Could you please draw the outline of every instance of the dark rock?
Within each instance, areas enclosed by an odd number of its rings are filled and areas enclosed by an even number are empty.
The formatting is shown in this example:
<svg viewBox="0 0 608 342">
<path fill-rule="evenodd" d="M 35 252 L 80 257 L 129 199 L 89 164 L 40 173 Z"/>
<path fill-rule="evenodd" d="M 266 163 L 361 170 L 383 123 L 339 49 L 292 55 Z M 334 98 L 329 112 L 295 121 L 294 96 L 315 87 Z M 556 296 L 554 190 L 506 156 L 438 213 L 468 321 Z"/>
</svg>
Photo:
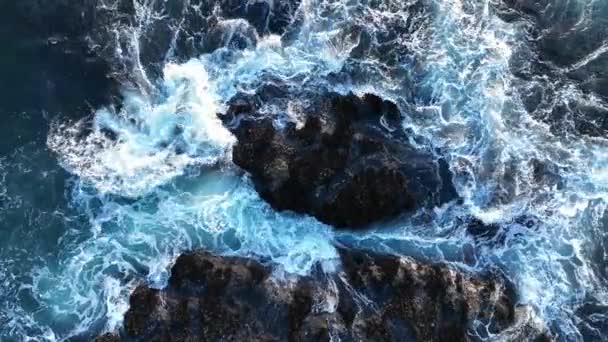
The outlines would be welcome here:
<svg viewBox="0 0 608 342">
<path fill-rule="evenodd" d="M 476 334 L 482 337 L 488 333 L 497 334 L 516 324 L 515 296 L 507 282 L 497 275 L 478 276 L 462 272 L 445 265 L 424 263 L 407 258 L 339 248 L 342 270 L 334 275 L 318 271 L 309 276 L 282 280 L 271 278 L 271 266 L 247 258 L 215 256 L 205 252 L 195 252 L 182 255 L 174 265 L 168 288 L 160 291 L 141 286 L 132 295 L 130 308 L 125 319 L 125 331 L 121 340 L 129 341 L 329 341 L 331 336 L 347 341 L 366 340 L 468 341 Z"/>
<path fill-rule="evenodd" d="M 96 338 L 95 341 L 96 342 L 120 342 L 121 340 L 120 336 L 115 334 L 110 333 L 106 333 L 108 334 L 105 334 Z"/>
<path fill-rule="evenodd" d="M 289 122 L 284 129 L 278 129 L 271 118 L 259 116 L 255 99 L 237 95 L 227 115 L 222 118 L 236 135 L 238 142 L 233 151 L 233 161 L 251 174 L 256 188 L 263 198 L 278 210 L 290 210 L 313 215 L 323 222 L 339 227 L 356 227 L 394 216 L 402 212 L 430 205 L 439 205 L 457 197 L 452 184 L 451 175 L 446 162 L 411 146 L 406 135 L 400 125 L 400 112 L 395 104 L 373 95 L 366 95 L 362 98 L 352 95 L 330 94 L 321 98 L 308 109 L 305 123 L 301 127 Z"/>
<path fill-rule="evenodd" d="M 482 220 L 472 217 L 467 220 L 467 232 L 475 237 L 479 239 L 490 239 L 496 236 L 500 229 L 500 225 L 496 223 L 492 223 L 488 224 L 484 223 Z"/>
<path fill-rule="evenodd" d="M 540 223 L 537 217 L 530 215 L 519 215 L 507 220 L 487 223 L 480 219 L 474 216 L 460 217 L 455 220 L 455 227 L 465 227 L 468 234 L 475 240 L 477 245 L 486 245 L 495 248 L 506 245 L 508 241 L 521 235 L 522 230 L 529 230 L 533 231 L 538 229 Z"/>
<path fill-rule="evenodd" d="M 159 291 L 157 290 L 146 287 L 138 287 L 131 296 L 130 301 L 130 309 L 125 316 L 125 329 L 129 334 L 138 335 L 144 334 L 151 329 L 154 329 L 146 321 L 142 319 L 142 316 L 153 310 L 159 305 L 160 298 L 159 297 Z"/>
</svg>

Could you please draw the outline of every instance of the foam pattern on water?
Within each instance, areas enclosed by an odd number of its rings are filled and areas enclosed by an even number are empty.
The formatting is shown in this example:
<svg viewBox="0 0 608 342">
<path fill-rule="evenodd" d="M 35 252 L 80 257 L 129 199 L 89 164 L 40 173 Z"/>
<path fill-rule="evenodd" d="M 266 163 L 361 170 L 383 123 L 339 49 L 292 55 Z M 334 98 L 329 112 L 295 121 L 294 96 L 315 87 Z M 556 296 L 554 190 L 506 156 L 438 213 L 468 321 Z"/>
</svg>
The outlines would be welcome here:
<svg viewBox="0 0 608 342">
<path fill-rule="evenodd" d="M 60 250 L 50 261 L 43 255 L 33 257 L 31 274 L 19 289 L 8 285 L 1 297 L 27 293 L 32 298 L 1 302 L 0 322 L 9 327 L 0 337 L 14 338 L 26 335 L 55 341 L 119 327 L 131 289 L 143 280 L 163 287 L 171 262 L 185 250 L 204 248 L 230 255 L 252 255 L 281 264 L 280 272 L 304 274 L 319 260 L 330 270 L 338 266 L 333 243 L 337 242 L 444 262 L 472 271 L 501 270 L 516 284 L 521 303 L 530 307 L 532 320 L 540 320 L 569 340 L 581 340 L 575 312 L 590 295 L 605 306 L 608 302 L 607 284 L 593 258 L 606 247 L 605 222 L 608 156 L 605 139 L 555 135 L 546 125 L 533 119 L 524 109 L 509 66 L 512 51 L 521 47 L 522 27 L 499 20 L 488 1 L 441 0 L 416 2 L 303 0 L 296 14 L 293 29 L 283 37 L 267 35 L 242 50 L 227 46 L 184 63 L 166 62 L 161 80 L 151 79 L 139 59 L 138 40 L 147 24 L 164 16 L 150 9 L 159 4 L 136 1 L 138 18 L 132 26 L 113 27 L 117 37 L 128 37 L 131 45 L 117 44 L 116 53 L 131 66 L 121 107 L 98 109 L 92 118 L 78 122 L 55 122 L 47 142 L 64 168 L 74 175 L 67 187 L 69 204 L 60 217 L 68 228 L 57 243 Z M 463 203 L 428 210 L 357 233 L 337 233 L 310 217 L 272 210 L 255 192 L 249 179 L 233 166 L 229 158 L 235 140 L 215 116 L 225 110 L 226 102 L 239 91 L 250 92 L 275 79 L 289 86 L 375 93 L 396 101 L 404 115 L 404 127 L 420 147 L 436 150 L 447 158 Z M 496 235 L 487 239 L 472 236 L 460 219 L 471 216 L 499 227 Z M 298 108 L 306 99 L 293 99 L 278 113 L 297 122 Z M 0 263 L 0 281 L 14 285 L 8 260 Z M 0 171 L 0 205 L 7 206 L 4 176 Z M 224 25 L 248 25 L 243 21 L 230 19 Z M 579 96 L 580 90 L 571 88 L 564 96 Z M 270 102 L 267 112 L 277 112 Z"/>
<path fill-rule="evenodd" d="M 234 139 L 217 118 L 218 104 L 211 89 L 206 71 L 201 64 L 194 61 L 182 65 L 168 64 L 164 70 L 164 80 L 159 94 L 124 93 L 125 101 L 120 112 L 110 108 L 99 110 L 95 115 L 91 134 L 80 139 L 83 122 L 73 126 L 58 124 L 50 135 L 48 144 L 51 149 L 57 152 L 65 167 L 83 179 L 93 183 L 99 191 L 133 197 L 144 195 L 155 187 L 183 174 L 186 167 L 217 164 L 226 159 Z"/>
</svg>

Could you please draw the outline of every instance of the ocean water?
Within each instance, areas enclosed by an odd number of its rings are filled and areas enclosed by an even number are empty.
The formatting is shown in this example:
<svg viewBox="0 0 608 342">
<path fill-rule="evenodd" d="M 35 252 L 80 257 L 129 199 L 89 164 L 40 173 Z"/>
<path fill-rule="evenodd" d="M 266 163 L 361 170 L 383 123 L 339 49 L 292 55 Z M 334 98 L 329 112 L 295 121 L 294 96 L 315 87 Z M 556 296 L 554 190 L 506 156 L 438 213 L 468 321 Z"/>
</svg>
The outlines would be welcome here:
<svg viewBox="0 0 608 342">
<path fill-rule="evenodd" d="M 172 262 L 181 252 L 201 248 L 228 255 L 254 256 L 277 262 L 277 276 L 305 274 L 319 261 L 329 273 L 339 268 L 335 242 L 447 263 L 471 272 L 494 270 L 504 273 L 515 285 L 520 304 L 526 311 L 525 323 L 547 328 L 561 341 L 603 340 L 608 322 L 608 215 L 608 141 L 602 137 L 559 130 L 526 109 L 524 94 L 529 85 L 514 73 L 514 59 L 524 51 L 531 51 L 528 21 L 509 21 L 498 15 L 495 2 L 484 0 L 301 0 L 285 33 L 256 32 L 245 19 L 216 17 L 223 29 L 218 48 L 185 58 L 177 53 L 177 37 L 153 72 L 142 59 L 142 41 L 156 22 L 166 20 L 173 9 L 163 1 L 133 0 L 136 19 L 107 28 L 115 40 L 91 43 L 106 46 L 122 83 L 120 104 L 71 109 L 83 115 L 52 112 L 55 107 L 19 109 L 42 99 L 10 99 L 18 105 L 1 107 L 6 116 L 0 162 L 0 341 L 80 341 L 119 328 L 132 289 L 143 281 L 162 288 Z M 239 92 L 251 92 L 277 80 L 293 89 L 364 93 L 373 93 L 396 102 L 403 113 L 403 129 L 411 133 L 413 145 L 442 154 L 449 163 L 461 201 L 418 212 L 356 232 L 336 231 L 308 216 L 275 211 L 257 195 L 248 176 L 231 163 L 231 149 L 236 139 L 223 127 L 216 114 L 224 112 L 228 101 Z M 536 79 L 558 93 L 554 106 L 584 99 L 589 107 L 607 108 L 600 95 L 591 95 L 577 84 L 556 79 Z M 306 98 L 270 99 L 263 110 L 280 122 L 300 120 Z M 472 216 L 497 230 L 491 237 L 472 234 L 465 221 Z M 576 0 L 573 5 L 583 19 L 592 17 L 599 0 Z M 603 44 L 573 66 L 583 67 L 608 52 Z M 100 10 L 115 9 L 113 1 L 99 1 Z M 509 340 L 513 330 L 487 340 Z M 183 26 L 170 26 L 175 37 L 186 31 Z M 183 1 L 184 8 L 199 8 L 195 1 Z"/>
</svg>

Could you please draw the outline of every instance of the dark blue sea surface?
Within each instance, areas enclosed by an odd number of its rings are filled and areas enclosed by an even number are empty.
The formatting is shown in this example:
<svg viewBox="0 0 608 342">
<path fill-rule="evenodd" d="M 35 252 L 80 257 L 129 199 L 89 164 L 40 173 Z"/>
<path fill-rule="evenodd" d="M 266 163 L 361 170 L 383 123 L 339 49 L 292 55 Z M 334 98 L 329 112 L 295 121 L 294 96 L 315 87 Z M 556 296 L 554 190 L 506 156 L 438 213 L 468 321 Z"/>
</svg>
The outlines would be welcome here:
<svg viewBox="0 0 608 342">
<path fill-rule="evenodd" d="M 524 325 L 546 330 L 559 341 L 608 341 L 608 29 L 608 2 L 600 0 L 294 0 L 278 1 L 143 0 L 1 1 L 0 6 L 0 243 L 0 341 L 85 341 L 120 327 L 132 288 L 144 281 L 163 288 L 171 264 L 181 252 L 201 248 L 225 255 L 256 256 L 277 262 L 277 274 L 306 274 L 319 262 L 328 273 L 339 267 L 335 243 L 443 262 L 473 273 L 499 269 L 514 284 Z M 217 117 L 236 93 L 253 93 L 266 85 L 285 84 L 289 91 L 372 93 L 396 103 L 402 114 L 402 129 L 412 134 L 412 146 L 443 156 L 449 165 L 460 200 L 395 218 L 359 231 L 335 230 L 310 216 L 272 209 L 256 192 L 249 177 L 232 163 L 231 150 L 236 140 Z M 295 96 L 289 99 L 268 97 L 261 112 L 271 115 L 277 126 L 301 121 L 308 99 Z M 507 331 L 485 340 L 511 340 L 520 333 Z"/>
</svg>

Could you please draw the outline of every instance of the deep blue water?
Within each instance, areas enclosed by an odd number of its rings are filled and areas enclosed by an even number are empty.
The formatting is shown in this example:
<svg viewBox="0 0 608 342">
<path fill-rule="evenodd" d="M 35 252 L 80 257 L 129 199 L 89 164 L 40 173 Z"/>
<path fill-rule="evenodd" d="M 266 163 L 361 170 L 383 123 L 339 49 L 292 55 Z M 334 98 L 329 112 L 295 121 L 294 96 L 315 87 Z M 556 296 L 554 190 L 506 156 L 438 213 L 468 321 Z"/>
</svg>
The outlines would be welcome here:
<svg viewBox="0 0 608 342">
<path fill-rule="evenodd" d="M 219 253 L 268 257 L 282 266 L 276 273 L 306 274 L 317 261 L 329 272 L 339 266 L 333 241 L 447 263 L 474 272 L 498 268 L 515 284 L 527 321 L 550 329 L 561 341 L 603 340 L 608 326 L 608 289 L 607 250 L 608 142 L 601 131 L 606 102 L 601 81 L 608 43 L 580 40 L 584 50 L 561 66 L 558 59 L 569 57 L 536 49 L 530 36 L 551 36 L 552 23 L 534 17 L 534 9 L 525 8 L 526 20 L 515 20 L 496 11 L 500 3 L 481 0 L 442 0 L 417 2 L 304 0 L 298 4 L 293 23 L 282 37 L 274 32 L 255 33 L 246 20 L 218 17 L 222 29 L 217 50 L 203 49 L 187 59 L 177 53 L 179 39 L 152 68 L 142 62 L 146 38 L 159 22 L 182 33 L 187 31 L 189 16 L 181 30 L 164 23 L 180 2 L 134 1 L 137 20 L 121 22 L 107 28 L 114 40 L 89 42 L 107 47 L 109 68 L 95 61 L 80 62 L 79 45 L 63 45 L 38 32 L 20 31 L 19 16 L 3 15 L 0 87 L 0 244 L 0 341 L 84 340 L 119 327 L 131 290 L 142 280 L 163 287 L 171 263 L 181 252 L 202 247 Z M 462 200 L 353 233 L 336 231 L 310 217 L 272 210 L 255 192 L 248 177 L 231 163 L 230 152 L 235 140 L 216 117 L 236 91 L 250 91 L 276 78 L 294 87 L 374 93 L 396 102 L 403 113 L 403 129 L 413 132 L 418 148 L 440 150 L 447 158 Z M 575 30 L 601 32 L 607 6 L 599 0 L 581 0 L 555 3 L 544 13 L 576 24 Z M 295 98 L 288 101 L 268 101 L 267 112 L 278 113 L 277 122 L 302 120 L 297 114 L 307 99 Z M 471 234 L 458 218 L 472 216 L 499 227 L 496 236 L 482 239 Z M 118 75 L 121 99 L 112 103 L 104 95 L 114 90 L 105 75 L 112 72 Z M 581 83 L 571 73 L 598 64 L 586 72 L 601 80 Z M 115 1 L 98 1 L 97 9 L 116 11 Z M 541 90 L 539 105 L 531 110 L 529 96 Z M 573 44 L 562 31 L 564 44 Z M 539 65 L 552 71 L 541 74 Z M 496 338 L 508 340 L 508 332 Z M 183 128 L 176 137 L 175 125 Z"/>
</svg>

